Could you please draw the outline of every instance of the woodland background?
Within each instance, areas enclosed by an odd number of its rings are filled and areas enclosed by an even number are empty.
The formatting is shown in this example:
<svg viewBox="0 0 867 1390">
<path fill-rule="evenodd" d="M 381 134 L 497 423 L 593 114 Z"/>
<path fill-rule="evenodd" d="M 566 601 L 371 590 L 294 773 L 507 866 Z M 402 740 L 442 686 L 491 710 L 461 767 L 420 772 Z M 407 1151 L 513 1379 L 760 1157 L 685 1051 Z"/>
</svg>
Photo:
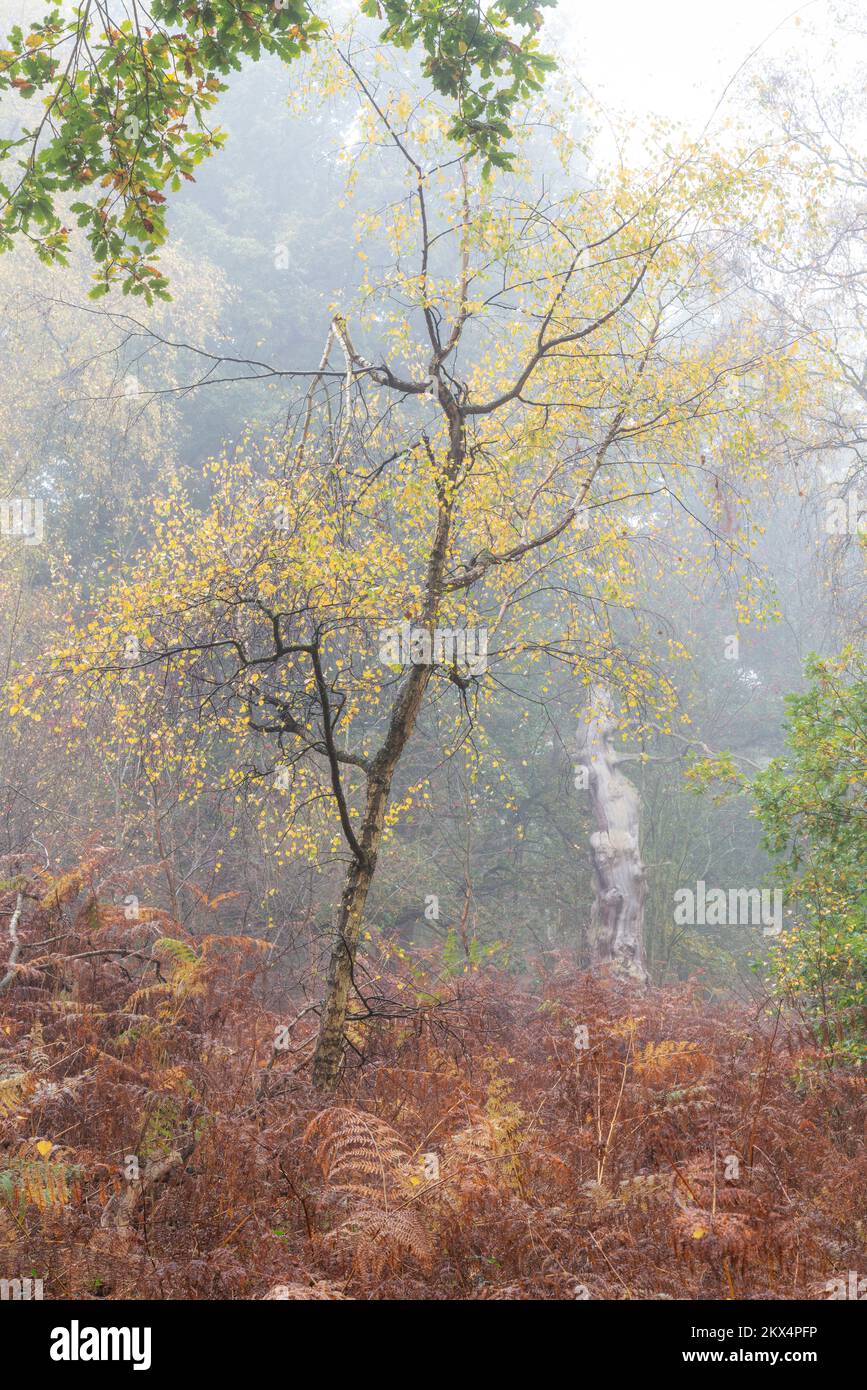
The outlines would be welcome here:
<svg viewBox="0 0 867 1390">
<path fill-rule="evenodd" d="M 605 166 L 597 136 L 609 119 L 578 86 L 562 13 L 545 14 L 538 42 L 559 60 L 541 91 L 516 104 L 501 142 L 513 165 L 480 170 L 486 155 L 455 136 L 449 99 L 430 89 L 419 50 L 382 42 L 382 19 L 334 5 L 331 32 L 293 63 L 247 57 L 218 103 L 228 142 L 168 199 L 159 265 L 172 299 L 125 294 L 122 273 L 94 299 L 96 265 L 65 198 L 64 265 L 42 263 L 18 225 L 0 262 L 2 494 L 44 499 L 44 543 L 3 535 L 0 740 L 0 1277 L 42 1276 L 50 1298 L 819 1298 L 865 1264 L 865 1038 L 863 557 L 865 298 L 864 30 L 857 6 L 833 6 L 739 74 L 723 111 L 698 143 L 652 120 Z M 335 708 L 364 756 L 378 743 L 401 677 L 376 662 L 378 630 L 418 615 L 427 537 L 444 496 L 435 461 L 449 445 L 449 412 L 374 375 L 386 361 L 425 381 L 428 324 L 464 335 L 442 364 L 443 400 L 489 400 L 510 391 L 554 296 L 554 324 L 612 315 L 597 346 L 553 350 L 501 412 L 466 420 L 464 509 L 450 537 L 449 575 L 469 581 L 440 620 L 488 627 L 491 658 L 481 678 L 435 674 L 397 770 L 360 929 L 339 1077 L 314 1088 L 311 1064 L 351 847 L 340 820 L 361 824 L 364 786 L 348 767 L 342 808 L 315 721 Z M 576 779 L 578 722 L 599 680 L 616 694 L 626 773 L 640 794 L 648 987 L 593 969 L 590 805 Z M 282 667 L 262 697 L 212 656 L 216 636 L 257 643 L 274 596 L 323 633 L 324 686 Z M 750 927 L 676 924 L 674 892 L 701 880 L 721 886 L 784 886 L 787 924 L 779 942 Z M 507 566 L 503 554 L 587 505 L 577 524 Z M 418 160 L 424 166 L 432 264 L 419 276 Z M 0 132 L 11 140 L 23 121 L 20 91 L 3 91 Z M 576 280 L 571 261 L 578 234 L 598 246 Z M 260 727 L 272 700 L 302 729 Z M 261 506 L 292 509 L 262 540 Z M 2 0 L 4 34 L 32 8 Z M 594 474 L 586 463 L 605 442 L 611 464 Z"/>
</svg>

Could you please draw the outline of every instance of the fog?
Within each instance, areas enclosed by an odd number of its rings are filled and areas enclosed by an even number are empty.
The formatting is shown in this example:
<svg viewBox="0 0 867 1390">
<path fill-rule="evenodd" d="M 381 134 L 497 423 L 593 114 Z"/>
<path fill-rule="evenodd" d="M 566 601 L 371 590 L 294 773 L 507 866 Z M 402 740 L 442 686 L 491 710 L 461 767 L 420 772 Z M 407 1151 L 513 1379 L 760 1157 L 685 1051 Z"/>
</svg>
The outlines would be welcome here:
<svg viewBox="0 0 867 1390">
<path fill-rule="evenodd" d="M 860 943 L 843 975 L 815 980 L 799 953 L 815 932 L 820 857 L 800 795 L 815 773 L 839 817 L 863 803 L 863 727 L 826 770 L 844 706 L 822 707 L 829 689 L 863 700 L 866 388 L 864 23 L 857 4 L 738 0 L 718 12 L 682 0 L 603 7 L 564 1 L 539 15 L 538 43 L 556 62 L 537 90 L 503 109 L 504 168 L 454 130 L 463 108 L 432 85 L 419 43 L 397 48 L 351 3 L 319 7 L 330 26 L 294 61 L 244 52 L 202 128 L 225 130 L 226 145 L 129 213 L 133 172 L 68 183 L 33 157 L 47 184 L 5 227 L 0 269 L 3 681 L 0 727 L 0 854 L 10 936 L 0 947 L 3 1002 L 49 1011 L 48 995 L 103 997 L 77 974 L 84 952 L 108 956 L 113 989 L 123 973 L 141 998 L 224 939 L 259 943 L 236 996 L 300 1028 L 291 1038 L 325 1090 L 376 1053 L 378 1020 L 398 1031 L 478 975 L 529 987 L 571 971 L 643 990 L 694 987 L 706 1001 L 770 1011 L 784 999 L 829 1047 L 863 1048 L 864 920 L 855 849 L 836 847 L 835 905 Z M 12 205 L 17 141 L 41 109 L 23 77 L 0 93 L 6 207 Z M 73 102 L 50 110 L 37 152 L 58 128 L 73 169 L 97 160 L 95 137 L 62 132 Z M 34 22 L 33 6 L 1 0 L 2 31 Z M 196 122 L 178 106 L 166 145 L 180 149 Z M 118 208 L 127 209 L 113 250 L 92 252 Z M 791 731 L 800 718 L 815 728 L 798 754 Z M 65 265 L 41 198 L 54 200 Z"/>
</svg>

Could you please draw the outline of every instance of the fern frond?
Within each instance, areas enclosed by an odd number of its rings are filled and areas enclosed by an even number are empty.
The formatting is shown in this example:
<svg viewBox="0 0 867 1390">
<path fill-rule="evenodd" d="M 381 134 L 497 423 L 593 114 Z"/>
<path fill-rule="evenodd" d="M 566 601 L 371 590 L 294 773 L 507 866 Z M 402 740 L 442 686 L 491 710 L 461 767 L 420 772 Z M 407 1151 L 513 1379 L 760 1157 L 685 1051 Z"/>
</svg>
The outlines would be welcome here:
<svg viewBox="0 0 867 1390">
<path fill-rule="evenodd" d="M 670 1197 L 672 1186 L 671 1174 L 650 1173 L 636 1175 L 619 1183 L 617 1191 L 617 1198 L 624 1205 L 638 1204 L 642 1210 L 646 1210 L 649 1201 L 666 1199 Z"/>
<path fill-rule="evenodd" d="M 173 993 L 173 988 L 171 983 L 167 981 L 161 981 L 149 986 L 143 986 L 132 993 L 127 1001 L 127 1009 L 134 1011 L 140 1002 L 149 1002 L 156 997 L 164 997 Z"/>
<path fill-rule="evenodd" d="M 491 1127 L 485 1120 L 464 1128 L 448 1138 L 444 1146 L 446 1162 L 450 1168 L 455 1164 L 459 1166 L 488 1166 L 494 1156 L 494 1142 Z"/>
<path fill-rule="evenodd" d="M 69 1016 L 86 1017 L 93 1019 L 104 1019 L 110 1016 L 100 1005 L 61 997 L 47 1001 L 47 1007 L 53 1012 Z"/>
<path fill-rule="evenodd" d="M 37 1020 L 33 1025 L 25 1040 L 28 1045 L 28 1061 L 30 1069 L 37 1073 L 44 1073 L 49 1067 L 51 1063 L 50 1057 L 45 1047 L 45 1043 L 41 1021 Z"/>
<path fill-rule="evenodd" d="M 191 967 L 198 964 L 199 958 L 193 946 L 179 939 L 170 937 L 160 937 L 154 943 L 154 950 L 161 950 L 165 952 L 174 960 L 177 965 Z"/>
<path fill-rule="evenodd" d="M 376 1116 L 347 1107 L 336 1107 L 317 1113 L 305 1131 L 305 1140 L 317 1135 L 321 1136 L 316 1157 L 329 1183 L 334 1187 L 380 1199 L 387 1205 L 391 1194 L 398 1185 L 400 1170 L 407 1157 L 407 1146 L 392 1127 Z"/>
<path fill-rule="evenodd" d="M 683 1080 L 701 1074 L 711 1067 L 710 1059 L 700 1051 L 695 1043 L 685 1041 L 665 1040 L 657 1043 L 651 1042 L 635 1055 L 633 1066 L 637 1075 L 650 1082 L 660 1082 L 670 1078 Z"/>
<path fill-rule="evenodd" d="M 100 847 L 95 850 L 72 869 L 67 872 L 54 877 L 47 875 L 44 870 L 40 871 L 41 875 L 47 882 L 39 904 L 41 908 L 57 908 L 78 896 L 85 884 L 91 880 L 95 871 L 108 857 L 109 851 Z"/>
<path fill-rule="evenodd" d="M 661 1108 L 669 1113 L 682 1114 L 695 1110 L 708 1108 L 712 1104 L 711 1092 L 707 1085 L 700 1084 L 693 1086 L 674 1089 L 663 1094 L 661 1101 Z"/>
<path fill-rule="evenodd" d="M 30 1070 L 18 1072 L 10 1076 L 0 1077 L 0 1115 L 9 1114 L 20 1106 L 35 1087 L 36 1079 Z"/>
<path fill-rule="evenodd" d="M 429 1237 L 416 1213 L 406 1209 L 387 1211 L 365 1208 L 355 1213 L 332 1234 L 333 1238 L 342 1243 L 349 1243 L 360 1270 L 364 1273 L 378 1275 L 390 1264 L 396 1264 L 402 1255 L 411 1255 L 425 1268 L 429 1268 L 433 1258 L 433 1250 Z"/>
<path fill-rule="evenodd" d="M 206 957 L 212 952 L 221 948 L 228 948 L 243 952 L 251 952 L 256 951 L 265 952 L 273 949 L 273 943 L 261 938 L 250 937 L 235 935 L 209 935 L 200 939 L 199 943 L 202 957 Z"/>
<path fill-rule="evenodd" d="M 80 1167 L 58 1157 L 33 1158 L 32 1144 L 28 1141 L 17 1155 L 7 1161 L 8 1167 L 0 1173 L 0 1193 L 11 1202 L 17 1202 L 24 1206 L 36 1206 L 40 1211 L 68 1205 L 71 1195 L 71 1187 L 76 1188 Z"/>
</svg>

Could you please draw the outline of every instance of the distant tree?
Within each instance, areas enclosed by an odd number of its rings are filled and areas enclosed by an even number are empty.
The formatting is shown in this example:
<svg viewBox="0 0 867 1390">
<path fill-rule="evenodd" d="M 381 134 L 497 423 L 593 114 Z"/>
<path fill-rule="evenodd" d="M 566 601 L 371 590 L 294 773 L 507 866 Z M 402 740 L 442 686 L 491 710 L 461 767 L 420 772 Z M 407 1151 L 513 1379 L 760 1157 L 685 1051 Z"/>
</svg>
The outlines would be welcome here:
<svg viewBox="0 0 867 1390">
<path fill-rule="evenodd" d="M 787 752 L 751 781 L 750 789 L 768 850 L 780 857 L 776 871 L 795 919 L 771 959 L 772 978 L 784 997 L 807 1015 L 832 1053 L 844 1058 L 867 1059 L 867 890 L 864 879 L 867 845 L 867 668 L 863 655 L 850 648 L 835 659 L 812 659 L 807 663 L 808 690 L 788 697 Z"/>
<path fill-rule="evenodd" d="M 773 989 L 813 1025 L 832 1055 L 863 1061 L 867 1054 L 867 897 L 863 875 L 867 844 L 865 785 L 867 776 L 867 669 L 863 655 L 849 646 L 834 658 L 809 657 L 806 666 L 807 690 L 786 697 L 787 752 L 751 778 L 738 769 L 730 753 L 695 762 L 688 775 L 698 789 L 716 784 L 719 801 L 736 794 L 746 795 L 763 829 L 763 845 L 776 860 L 771 872 L 783 891 L 786 927 L 769 955 L 768 970 Z"/>
</svg>

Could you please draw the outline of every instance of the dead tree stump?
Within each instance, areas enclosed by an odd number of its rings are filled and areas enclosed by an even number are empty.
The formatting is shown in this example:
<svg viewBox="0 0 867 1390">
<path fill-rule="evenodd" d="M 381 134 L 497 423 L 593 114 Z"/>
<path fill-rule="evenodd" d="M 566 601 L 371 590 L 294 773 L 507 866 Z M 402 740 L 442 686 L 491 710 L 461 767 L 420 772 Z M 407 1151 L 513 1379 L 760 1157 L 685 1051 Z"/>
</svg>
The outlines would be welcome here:
<svg viewBox="0 0 867 1390">
<path fill-rule="evenodd" d="M 610 690 L 605 684 L 594 684 L 580 722 L 577 753 L 579 764 L 586 769 L 586 783 L 596 830 L 590 835 L 590 854 L 595 883 L 595 898 L 591 913 L 590 936 L 591 966 L 643 984 L 648 981 L 644 944 L 644 916 L 647 891 L 646 873 L 639 850 L 639 819 L 640 801 L 637 789 L 618 768 L 621 758 L 612 745 L 617 722 Z"/>
</svg>

